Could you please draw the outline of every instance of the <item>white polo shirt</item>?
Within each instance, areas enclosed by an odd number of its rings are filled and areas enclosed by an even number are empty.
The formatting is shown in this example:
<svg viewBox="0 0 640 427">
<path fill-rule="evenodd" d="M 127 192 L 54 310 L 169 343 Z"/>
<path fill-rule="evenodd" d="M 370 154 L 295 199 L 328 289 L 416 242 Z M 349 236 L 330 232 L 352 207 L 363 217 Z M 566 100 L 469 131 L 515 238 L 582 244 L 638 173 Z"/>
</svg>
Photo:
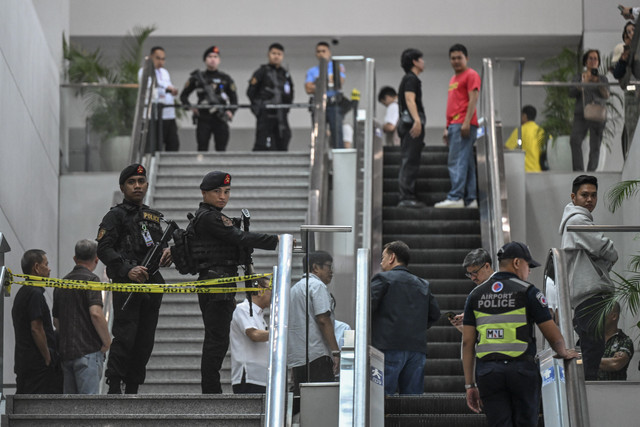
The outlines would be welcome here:
<svg viewBox="0 0 640 427">
<path fill-rule="evenodd" d="M 269 346 L 268 342 L 253 342 L 246 334 L 246 330 L 253 328 L 260 330 L 267 330 L 267 323 L 265 322 L 263 309 L 253 303 L 253 318 L 249 314 L 249 302 L 245 300 L 237 305 L 234 311 L 230 328 L 231 366 L 231 381 L 232 385 L 240 384 L 242 379 L 243 369 L 246 374 L 246 382 L 257 385 L 266 386 L 267 382 L 267 371 L 269 351 Z"/>
</svg>

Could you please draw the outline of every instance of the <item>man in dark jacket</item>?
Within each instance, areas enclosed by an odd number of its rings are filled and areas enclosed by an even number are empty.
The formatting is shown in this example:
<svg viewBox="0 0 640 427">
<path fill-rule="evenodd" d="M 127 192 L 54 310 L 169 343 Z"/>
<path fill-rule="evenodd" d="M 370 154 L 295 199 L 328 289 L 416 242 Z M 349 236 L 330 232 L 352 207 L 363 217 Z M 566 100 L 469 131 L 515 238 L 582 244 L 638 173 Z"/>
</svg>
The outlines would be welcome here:
<svg viewBox="0 0 640 427">
<path fill-rule="evenodd" d="M 372 345 L 385 353 L 385 395 L 391 395 L 397 391 L 401 394 L 422 394 L 424 386 L 424 371 L 427 349 L 427 329 L 441 317 L 437 301 L 431 292 L 429 282 L 411 273 L 407 267 L 410 260 L 409 248 L 403 241 L 395 241 L 386 244 L 383 251 L 381 266 L 383 271 L 373 277 L 371 287 Z"/>
<path fill-rule="evenodd" d="M 257 118 L 256 129 L 256 139 L 253 151 L 266 151 L 271 150 L 286 151 L 291 137 L 291 133 L 287 117 L 290 109 L 266 109 L 264 104 L 290 104 L 293 99 L 293 82 L 289 73 L 282 65 L 284 57 L 284 47 L 278 43 L 272 43 L 268 51 L 268 64 L 263 64 L 252 76 L 247 91 L 247 95 L 251 101 L 252 111 Z"/>
</svg>

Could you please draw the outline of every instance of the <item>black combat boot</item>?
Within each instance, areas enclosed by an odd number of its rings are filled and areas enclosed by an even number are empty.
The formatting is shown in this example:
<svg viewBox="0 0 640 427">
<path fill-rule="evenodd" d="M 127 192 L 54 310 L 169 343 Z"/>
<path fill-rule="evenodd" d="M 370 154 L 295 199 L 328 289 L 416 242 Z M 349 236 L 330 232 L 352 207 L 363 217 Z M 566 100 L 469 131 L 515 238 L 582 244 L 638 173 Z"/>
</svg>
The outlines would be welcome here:
<svg viewBox="0 0 640 427">
<path fill-rule="evenodd" d="M 125 394 L 137 394 L 138 392 L 139 384 L 133 383 L 126 383 L 125 390 Z"/>
<path fill-rule="evenodd" d="M 121 380 L 118 378 L 112 377 L 108 377 L 106 381 L 109 386 L 109 388 L 107 394 L 122 394 L 122 387 Z"/>
</svg>

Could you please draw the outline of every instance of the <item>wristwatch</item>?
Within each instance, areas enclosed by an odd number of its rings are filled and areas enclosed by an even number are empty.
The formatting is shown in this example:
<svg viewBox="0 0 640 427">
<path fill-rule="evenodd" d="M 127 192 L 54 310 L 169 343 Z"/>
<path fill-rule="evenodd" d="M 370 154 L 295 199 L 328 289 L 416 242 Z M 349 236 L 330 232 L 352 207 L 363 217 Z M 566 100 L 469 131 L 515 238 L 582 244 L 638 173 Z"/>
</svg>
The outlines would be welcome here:
<svg viewBox="0 0 640 427">
<path fill-rule="evenodd" d="M 477 388 L 477 384 L 475 383 L 471 384 L 465 384 L 465 388 L 466 390 L 474 388 Z"/>
</svg>

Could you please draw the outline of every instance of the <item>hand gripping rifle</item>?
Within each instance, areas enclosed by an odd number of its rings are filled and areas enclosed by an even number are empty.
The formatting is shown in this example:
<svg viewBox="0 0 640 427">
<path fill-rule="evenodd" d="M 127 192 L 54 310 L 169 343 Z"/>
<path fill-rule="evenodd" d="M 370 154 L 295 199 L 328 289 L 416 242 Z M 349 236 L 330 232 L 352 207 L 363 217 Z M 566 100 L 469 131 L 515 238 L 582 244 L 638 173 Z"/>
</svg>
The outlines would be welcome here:
<svg viewBox="0 0 640 427">
<path fill-rule="evenodd" d="M 254 274 L 254 269 L 252 257 L 252 248 L 247 247 L 243 249 L 244 253 L 244 267 L 245 275 L 249 275 Z M 242 228 L 244 232 L 249 232 L 250 222 L 250 214 L 249 210 L 245 208 L 241 212 L 241 218 Z M 249 305 L 249 313 L 251 317 L 253 316 L 252 301 L 252 292 L 247 290 L 246 295 Z M 245 286 L 248 288 L 252 288 L 253 284 L 252 280 L 245 281 Z"/>
<path fill-rule="evenodd" d="M 205 93 L 207 102 L 209 105 L 209 111 L 211 114 L 215 114 L 221 119 L 228 122 L 228 118 L 225 113 L 225 109 L 224 107 L 226 104 L 225 100 L 220 96 L 216 94 L 211 84 L 206 81 L 204 74 L 201 70 L 196 70 L 193 74 L 194 76 L 202 86 Z"/>
<path fill-rule="evenodd" d="M 153 276 L 158 270 L 160 266 L 160 262 L 164 249 L 172 238 L 173 232 L 179 228 L 175 221 L 162 219 L 162 221 L 166 222 L 167 226 L 159 242 L 154 242 L 153 246 L 149 249 L 145 257 L 140 265 L 147 268 L 147 270 L 149 277 Z M 131 291 L 122 307 L 122 311 L 125 311 L 128 304 L 134 295 Z"/>
</svg>

